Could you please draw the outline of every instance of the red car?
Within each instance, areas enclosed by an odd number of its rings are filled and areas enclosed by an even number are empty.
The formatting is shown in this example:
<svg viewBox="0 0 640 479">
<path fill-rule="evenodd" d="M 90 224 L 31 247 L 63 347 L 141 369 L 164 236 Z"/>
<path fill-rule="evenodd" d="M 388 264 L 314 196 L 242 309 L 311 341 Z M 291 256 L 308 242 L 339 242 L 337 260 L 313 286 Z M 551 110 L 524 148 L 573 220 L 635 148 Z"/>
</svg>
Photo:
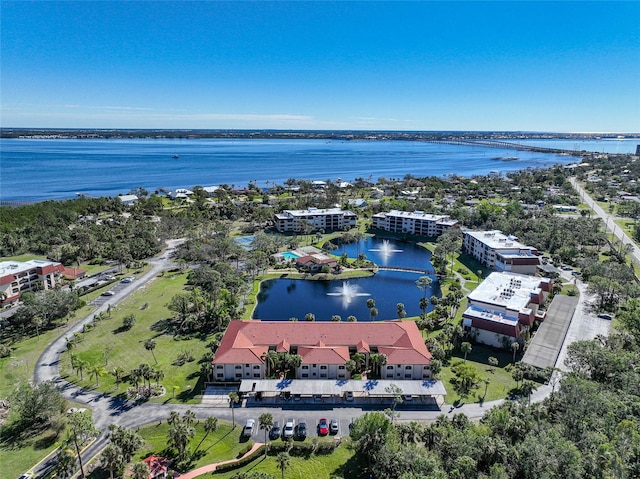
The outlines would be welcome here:
<svg viewBox="0 0 640 479">
<path fill-rule="evenodd" d="M 318 435 L 321 436 L 326 436 L 329 432 L 329 428 L 327 420 L 328 419 L 322 418 L 319 420 L 318 427 Z"/>
</svg>

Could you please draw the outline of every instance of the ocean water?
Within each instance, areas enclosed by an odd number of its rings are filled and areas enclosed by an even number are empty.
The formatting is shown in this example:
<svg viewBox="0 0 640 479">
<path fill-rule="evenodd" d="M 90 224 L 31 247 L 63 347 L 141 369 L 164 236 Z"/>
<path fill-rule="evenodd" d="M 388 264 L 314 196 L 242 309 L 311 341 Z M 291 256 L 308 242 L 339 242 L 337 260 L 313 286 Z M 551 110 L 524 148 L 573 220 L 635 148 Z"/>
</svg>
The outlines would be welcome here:
<svg viewBox="0 0 640 479">
<path fill-rule="evenodd" d="M 351 180 L 360 177 L 376 181 L 380 178 L 401 178 L 408 174 L 418 177 L 454 174 L 468 176 L 548 166 L 576 161 L 574 157 L 471 146 L 436 144 L 406 141 L 251 140 L 123 139 L 2 139 L 0 143 L 0 201 L 36 201 L 71 198 L 79 194 L 91 196 L 114 196 L 128 193 L 132 188 L 143 187 L 152 193 L 159 188 L 173 189 L 226 184 L 244 188 L 251 180 L 261 187 L 283 183 L 290 178 L 312 180 Z M 535 145 L 554 147 L 552 139 Z M 628 149 L 635 152 L 635 143 L 628 142 Z M 604 144 L 620 148 L 618 141 Z M 513 161 L 499 161 L 506 157 L 518 159 Z M 600 141 L 594 151 L 599 151 L 603 146 Z"/>
</svg>

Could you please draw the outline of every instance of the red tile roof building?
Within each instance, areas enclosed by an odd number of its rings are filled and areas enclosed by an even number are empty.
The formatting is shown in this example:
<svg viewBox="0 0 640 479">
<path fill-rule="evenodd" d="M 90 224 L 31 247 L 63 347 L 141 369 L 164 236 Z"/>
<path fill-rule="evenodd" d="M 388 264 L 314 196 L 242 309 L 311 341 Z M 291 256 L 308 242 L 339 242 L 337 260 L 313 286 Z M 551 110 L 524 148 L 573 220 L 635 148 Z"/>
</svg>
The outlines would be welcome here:
<svg viewBox="0 0 640 479">
<path fill-rule="evenodd" d="M 419 330 L 414 321 L 388 321 L 351 323 L 333 322 L 296 322 L 251 320 L 247 321 L 231 321 L 213 360 L 215 381 L 240 381 L 244 379 L 264 379 L 266 375 L 265 358 L 269 350 L 301 355 L 302 364 L 295 372 L 295 379 L 351 379 L 345 364 L 356 352 L 364 354 L 367 361 L 371 354 L 386 354 L 386 364 L 381 367 L 381 379 L 423 380 L 431 378 L 431 355 L 425 345 Z"/>
</svg>

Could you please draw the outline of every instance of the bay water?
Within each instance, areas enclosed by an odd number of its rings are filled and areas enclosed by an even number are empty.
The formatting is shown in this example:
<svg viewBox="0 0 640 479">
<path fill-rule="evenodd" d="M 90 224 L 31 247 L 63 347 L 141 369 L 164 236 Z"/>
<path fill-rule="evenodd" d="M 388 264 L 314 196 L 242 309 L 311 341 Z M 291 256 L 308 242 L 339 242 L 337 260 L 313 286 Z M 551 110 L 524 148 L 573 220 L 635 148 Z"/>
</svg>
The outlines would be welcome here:
<svg viewBox="0 0 640 479">
<path fill-rule="evenodd" d="M 459 145 L 436 144 L 414 141 L 360 141 L 229 139 L 1 139 L 0 144 L 0 200 L 33 202 L 54 199 L 72 198 L 77 195 L 98 196 L 114 196 L 127 193 L 134 188 L 143 187 L 152 193 L 160 188 L 171 189 L 225 184 L 243 189 L 251 180 L 261 187 L 284 183 L 288 179 L 351 181 L 358 177 L 376 181 L 380 178 L 401 178 L 408 174 L 418 177 L 454 174 L 468 176 L 507 172 L 531 167 L 536 168 L 577 161 L 575 157 L 534 152 Z M 621 142 L 600 142 L 592 147 L 597 151 L 604 147 L 620 149 Z M 536 141 L 536 146 L 555 147 L 552 140 Z M 635 143 L 625 142 L 624 149 L 635 148 Z"/>
</svg>

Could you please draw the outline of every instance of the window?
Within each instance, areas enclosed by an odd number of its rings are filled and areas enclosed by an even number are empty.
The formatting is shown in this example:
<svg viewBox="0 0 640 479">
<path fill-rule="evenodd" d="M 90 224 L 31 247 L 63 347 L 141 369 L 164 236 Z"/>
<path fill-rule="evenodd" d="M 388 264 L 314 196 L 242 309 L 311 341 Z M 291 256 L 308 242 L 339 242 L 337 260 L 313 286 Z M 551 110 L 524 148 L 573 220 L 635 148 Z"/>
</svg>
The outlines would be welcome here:
<svg viewBox="0 0 640 479">
<path fill-rule="evenodd" d="M 309 366 L 307 365 L 302 365 L 302 369 L 304 370 L 308 370 L 309 368 Z"/>
<path fill-rule="evenodd" d="M 241 379 L 242 378 L 242 374 L 240 373 L 236 373 L 235 376 L 237 379 Z"/>
<path fill-rule="evenodd" d="M 326 370 L 327 368 L 327 366 L 325 365 L 321 365 L 320 368 L 322 370 Z"/>
<path fill-rule="evenodd" d="M 235 365 L 235 369 L 238 370 L 238 369 L 242 369 L 242 366 L 240 365 Z"/>
<path fill-rule="evenodd" d="M 307 373 L 302 373 L 301 377 L 304 378 L 308 378 L 309 376 L 309 374 Z"/>
<path fill-rule="evenodd" d="M 394 368 L 394 366 L 392 365 L 388 365 L 387 368 L 387 370 L 393 370 Z"/>
<path fill-rule="evenodd" d="M 260 365 L 254 365 L 253 368 L 254 370 L 259 369 L 260 369 Z"/>
<path fill-rule="evenodd" d="M 260 373 L 254 373 L 253 376 L 255 378 L 260 378 L 261 374 L 260 376 Z"/>
<path fill-rule="evenodd" d="M 405 370 L 409 370 L 413 368 L 412 367 L 411 365 L 406 365 L 405 368 Z"/>
<path fill-rule="evenodd" d="M 327 374 L 325 373 L 321 373 L 320 376 L 322 378 L 327 378 Z"/>
<path fill-rule="evenodd" d="M 248 367 L 246 368 L 250 367 L 250 364 L 245 364 L 245 367 Z"/>
<path fill-rule="evenodd" d="M 423 369 L 425 370 L 429 370 L 430 368 L 430 366 L 424 366 Z"/>
<path fill-rule="evenodd" d="M 312 367 L 315 368 L 317 367 L 317 364 L 313 364 Z"/>
<path fill-rule="evenodd" d="M 218 365 L 217 364 L 216 369 L 222 369 L 225 367 L 222 365 Z"/>
<path fill-rule="evenodd" d="M 340 370 L 345 370 L 345 366 L 343 365 L 339 365 L 338 368 Z"/>
<path fill-rule="evenodd" d="M 411 373 L 406 373 L 405 375 L 405 379 L 411 379 L 412 375 Z"/>
<path fill-rule="evenodd" d="M 224 378 L 224 374 L 223 373 L 219 373 L 215 376 L 218 378 Z"/>
</svg>

